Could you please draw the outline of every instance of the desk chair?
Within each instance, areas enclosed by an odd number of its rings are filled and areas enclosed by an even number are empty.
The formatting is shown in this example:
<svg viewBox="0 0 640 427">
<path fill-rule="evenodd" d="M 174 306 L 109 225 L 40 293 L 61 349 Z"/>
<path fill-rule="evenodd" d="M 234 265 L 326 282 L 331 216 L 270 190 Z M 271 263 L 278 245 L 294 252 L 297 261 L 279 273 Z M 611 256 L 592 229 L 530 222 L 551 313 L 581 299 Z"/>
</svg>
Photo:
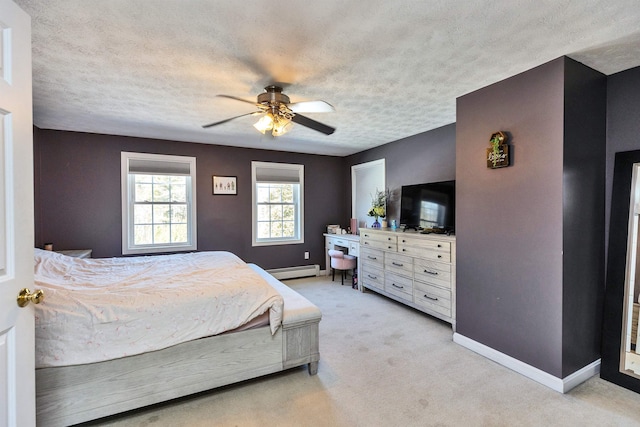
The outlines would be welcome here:
<svg viewBox="0 0 640 427">
<path fill-rule="evenodd" d="M 356 268 L 357 264 L 357 260 L 355 256 L 345 254 L 341 251 L 335 250 L 329 250 L 328 253 L 331 261 L 332 275 L 332 281 L 336 280 L 335 279 L 335 270 L 341 270 L 342 278 L 342 285 L 344 285 L 344 279 L 345 279 L 347 270 L 352 270 Z"/>
</svg>

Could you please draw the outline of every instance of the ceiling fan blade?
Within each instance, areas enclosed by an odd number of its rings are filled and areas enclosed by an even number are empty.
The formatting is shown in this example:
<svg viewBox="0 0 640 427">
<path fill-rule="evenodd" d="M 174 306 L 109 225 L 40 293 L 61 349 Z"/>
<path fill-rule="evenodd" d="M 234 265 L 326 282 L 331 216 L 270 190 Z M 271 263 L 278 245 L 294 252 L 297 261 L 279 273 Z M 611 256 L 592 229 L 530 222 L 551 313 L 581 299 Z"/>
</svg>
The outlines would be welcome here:
<svg viewBox="0 0 640 427">
<path fill-rule="evenodd" d="M 335 128 L 329 126 L 304 116 L 297 114 L 295 114 L 291 120 L 296 123 L 312 129 L 330 136 L 335 130 Z"/>
<path fill-rule="evenodd" d="M 330 104 L 324 101 L 320 100 L 314 101 L 306 101 L 288 104 L 288 108 L 292 110 L 295 113 L 311 113 L 330 112 L 334 112 L 335 108 Z"/>
<path fill-rule="evenodd" d="M 216 95 L 216 97 L 221 97 L 235 100 L 247 103 L 254 105 L 256 105 L 256 102 L 247 100 L 233 96 L 229 95 L 225 95 L 219 94 L 220 95 Z"/>
<path fill-rule="evenodd" d="M 202 126 L 203 128 L 207 128 L 222 124 L 230 121 L 239 118 L 251 115 L 261 114 L 264 112 L 262 111 L 255 111 L 253 112 L 252 112 L 233 117 L 220 121 L 208 124 Z"/>
</svg>

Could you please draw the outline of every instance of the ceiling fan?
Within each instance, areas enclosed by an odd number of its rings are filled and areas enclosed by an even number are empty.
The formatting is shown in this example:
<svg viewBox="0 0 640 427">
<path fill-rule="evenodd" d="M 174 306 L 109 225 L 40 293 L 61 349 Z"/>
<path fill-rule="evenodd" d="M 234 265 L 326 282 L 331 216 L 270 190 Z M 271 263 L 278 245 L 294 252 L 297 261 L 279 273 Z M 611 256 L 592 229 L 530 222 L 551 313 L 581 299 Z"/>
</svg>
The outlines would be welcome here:
<svg viewBox="0 0 640 427">
<path fill-rule="evenodd" d="M 305 113 L 331 112 L 335 110 L 333 106 L 321 100 L 290 103 L 289 97 L 282 92 L 283 88 L 276 85 L 265 86 L 265 92 L 257 95 L 257 103 L 229 95 L 217 95 L 217 96 L 235 100 L 254 105 L 259 110 L 204 125 L 203 129 L 219 125 L 241 117 L 263 115 L 254 126 L 262 135 L 268 131 L 274 136 L 283 135 L 291 129 L 293 122 L 328 135 L 332 134 L 336 129 L 300 114 Z"/>
</svg>

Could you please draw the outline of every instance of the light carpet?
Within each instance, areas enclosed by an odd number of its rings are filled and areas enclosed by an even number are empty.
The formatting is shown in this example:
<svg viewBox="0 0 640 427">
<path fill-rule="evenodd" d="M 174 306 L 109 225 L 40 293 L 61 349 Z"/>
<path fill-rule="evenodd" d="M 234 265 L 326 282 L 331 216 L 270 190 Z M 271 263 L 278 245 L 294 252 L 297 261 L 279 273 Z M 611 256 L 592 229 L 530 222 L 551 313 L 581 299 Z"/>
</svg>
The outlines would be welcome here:
<svg viewBox="0 0 640 427">
<path fill-rule="evenodd" d="M 351 426 L 640 426 L 640 396 L 595 376 L 566 394 L 558 393 L 454 343 L 450 325 L 372 292 L 362 293 L 324 277 L 284 281 L 291 287 L 319 306 L 323 313 L 320 329 L 320 358 L 318 374 L 311 377 L 303 367 L 245 382 L 88 424 L 99 426 Z"/>
</svg>

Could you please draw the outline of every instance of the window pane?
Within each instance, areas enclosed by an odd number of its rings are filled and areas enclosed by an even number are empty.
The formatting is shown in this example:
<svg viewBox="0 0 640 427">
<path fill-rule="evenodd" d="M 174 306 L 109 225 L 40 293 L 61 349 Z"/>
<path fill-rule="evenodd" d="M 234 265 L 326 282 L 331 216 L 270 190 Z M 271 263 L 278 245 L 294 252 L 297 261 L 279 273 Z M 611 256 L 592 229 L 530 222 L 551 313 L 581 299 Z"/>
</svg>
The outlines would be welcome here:
<svg viewBox="0 0 640 427">
<path fill-rule="evenodd" d="M 180 224 L 176 225 L 172 225 L 171 230 L 172 235 L 171 239 L 173 243 L 186 243 L 188 240 L 187 236 L 188 234 L 188 229 L 186 224 Z"/>
<path fill-rule="evenodd" d="M 282 223 L 283 227 L 283 237 L 295 237 L 295 222 L 293 221 L 285 221 Z"/>
<path fill-rule="evenodd" d="M 136 183 L 134 191 L 134 198 L 135 202 L 152 202 L 152 184 L 150 183 L 147 184 L 143 183 Z"/>
<path fill-rule="evenodd" d="M 259 205 L 257 208 L 257 220 L 260 221 L 268 221 L 270 218 L 269 214 L 270 210 L 270 207 L 265 205 Z"/>
<path fill-rule="evenodd" d="M 187 223 L 187 205 L 172 205 L 171 210 L 171 221 L 173 224 L 180 223 Z"/>
<path fill-rule="evenodd" d="M 147 245 L 153 243 L 152 232 L 152 225 L 134 225 L 134 243 L 137 245 Z"/>
<path fill-rule="evenodd" d="M 270 217 L 271 221 L 278 221 L 282 220 L 282 205 L 271 205 L 270 208 Z"/>
<path fill-rule="evenodd" d="M 162 223 L 170 223 L 171 218 L 170 213 L 170 205 L 166 204 L 153 204 L 153 221 L 155 224 Z"/>
<path fill-rule="evenodd" d="M 294 206 L 290 205 L 287 205 L 283 206 L 283 212 L 282 210 L 283 219 L 289 221 L 294 221 L 295 219 L 294 215 L 295 211 Z"/>
<path fill-rule="evenodd" d="M 170 194 L 169 190 L 169 186 L 164 184 L 154 184 L 153 189 L 153 201 L 156 202 L 169 202 L 170 200 L 169 196 Z"/>
<path fill-rule="evenodd" d="M 269 202 L 269 187 L 264 185 L 258 185 L 257 198 L 257 202 L 260 203 L 265 203 Z"/>
<path fill-rule="evenodd" d="M 154 184 L 158 184 L 167 185 L 171 183 L 172 177 L 167 175 L 153 175 L 153 180 Z"/>
<path fill-rule="evenodd" d="M 257 237 L 260 239 L 265 239 L 270 237 L 270 223 L 268 222 L 259 222 L 257 225 Z"/>
<path fill-rule="evenodd" d="M 271 186 L 270 189 L 269 201 L 273 203 L 279 203 L 281 200 L 281 188 L 278 186 Z"/>
<path fill-rule="evenodd" d="M 282 223 L 280 222 L 272 222 L 271 225 L 271 237 L 282 237 Z"/>
<path fill-rule="evenodd" d="M 177 184 L 172 184 L 170 188 L 171 192 L 171 195 L 170 200 L 173 202 L 186 202 L 186 185 L 182 184 L 183 185 Z"/>
<path fill-rule="evenodd" d="M 153 222 L 152 209 L 152 205 L 134 205 L 134 224 L 150 224 Z"/>
<path fill-rule="evenodd" d="M 154 242 L 152 242 L 156 244 L 165 243 L 170 243 L 170 227 L 167 223 L 166 225 L 153 225 Z"/>
<path fill-rule="evenodd" d="M 285 203 L 294 203 L 294 185 L 284 185 L 282 189 L 282 202 Z"/>
<path fill-rule="evenodd" d="M 134 181 L 136 184 L 141 183 L 147 183 L 151 184 L 153 181 L 153 176 L 151 175 L 140 175 L 136 174 L 134 175 L 135 181 Z"/>
</svg>

